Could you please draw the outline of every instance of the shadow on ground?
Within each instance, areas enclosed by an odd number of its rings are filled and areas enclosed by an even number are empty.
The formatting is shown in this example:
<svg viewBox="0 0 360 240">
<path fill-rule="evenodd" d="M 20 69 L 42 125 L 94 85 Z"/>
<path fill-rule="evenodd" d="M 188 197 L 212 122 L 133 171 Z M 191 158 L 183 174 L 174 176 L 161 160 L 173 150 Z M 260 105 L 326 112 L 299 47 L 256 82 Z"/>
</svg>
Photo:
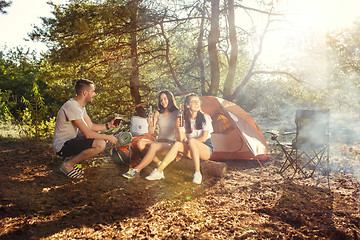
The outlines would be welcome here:
<svg viewBox="0 0 360 240">
<path fill-rule="evenodd" d="M 223 178 L 204 176 L 203 184 L 195 186 L 192 182 L 193 172 L 188 169 L 178 169 L 170 165 L 165 171 L 166 179 L 159 181 L 148 181 L 144 178 L 152 171 L 153 166 L 146 168 L 141 177 L 134 180 L 127 180 L 120 175 L 127 171 L 127 167 L 108 162 L 108 158 L 100 157 L 83 164 L 85 178 L 81 180 L 72 180 L 65 177 L 59 170 L 60 162 L 52 152 L 49 142 L 20 141 L 0 141 L 0 178 L 1 182 L 0 201 L 0 239 L 70 239 L 79 238 L 96 239 L 100 238 L 131 239 L 135 237 L 142 239 L 247 239 L 285 239 L 291 238 L 302 239 L 326 238 L 331 239 L 356 239 L 360 238 L 359 181 L 349 177 L 332 177 L 331 189 L 319 186 L 311 179 L 304 180 L 298 179 L 288 181 L 275 172 L 280 160 L 262 162 L 263 168 L 257 161 L 226 161 L 230 172 Z"/>
</svg>

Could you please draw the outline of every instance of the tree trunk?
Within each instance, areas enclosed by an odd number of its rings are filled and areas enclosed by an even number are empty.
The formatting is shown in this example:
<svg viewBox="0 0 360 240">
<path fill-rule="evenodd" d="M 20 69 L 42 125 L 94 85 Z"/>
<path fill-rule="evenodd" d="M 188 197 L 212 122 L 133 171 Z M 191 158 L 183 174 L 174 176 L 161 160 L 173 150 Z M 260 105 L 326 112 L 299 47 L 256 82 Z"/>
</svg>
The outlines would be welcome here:
<svg viewBox="0 0 360 240">
<path fill-rule="evenodd" d="M 208 42 L 208 48 L 210 65 L 211 77 L 211 81 L 209 89 L 207 93 L 208 95 L 212 95 L 216 96 L 218 92 L 219 88 L 220 78 L 220 72 L 218 54 L 217 48 L 217 44 L 219 40 L 220 33 L 219 24 L 219 12 L 220 14 L 219 5 L 219 0 L 211 0 L 211 18 L 210 20 L 211 24 L 211 28 L 209 33 Z"/>
<path fill-rule="evenodd" d="M 187 92 L 185 88 L 182 86 L 177 77 L 174 69 L 172 66 L 172 64 L 170 58 L 170 46 L 169 39 L 167 38 L 163 24 L 163 23 L 158 24 L 160 25 L 161 30 L 161 34 L 165 40 L 166 46 L 166 51 L 165 58 L 167 63 L 169 67 L 170 72 L 175 83 L 178 87 L 182 93 L 186 93 Z"/>
<path fill-rule="evenodd" d="M 216 177 L 223 177 L 227 174 L 228 170 L 227 164 L 223 162 L 213 161 L 202 161 L 204 160 L 200 161 L 201 170 L 202 174 L 204 174 Z M 194 165 L 193 160 L 185 157 L 184 157 L 179 161 L 174 163 L 176 166 L 176 168 L 181 168 L 190 170 L 194 170 Z"/>
<path fill-rule="evenodd" d="M 205 7 L 205 2 L 204 2 L 203 6 L 200 7 L 201 11 L 201 16 L 200 31 L 198 39 L 197 50 L 197 54 L 199 65 L 199 71 L 201 86 L 202 95 L 206 95 L 206 87 L 205 82 L 206 84 L 205 73 L 205 69 L 203 59 L 203 52 L 202 54 L 204 32 L 205 14 L 204 5 Z"/>
<path fill-rule="evenodd" d="M 229 36 L 231 47 L 230 58 L 229 63 L 228 72 L 224 86 L 223 97 L 226 99 L 230 99 L 230 98 L 232 94 L 232 89 L 234 85 L 235 81 L 236 71 L 237 67 L 238 49 L 237 37 L 235 25 L 234 3 L 234 0 L 228 0 L 228 14 L 229 32 Z"/>
<path fill-rule="evenodd" d="M 139 76 L 139 67 L 138 54 L 137 47 L 138 49 L 137 40 L 137 26 L 138 4 L 138 0 L 135 0 L 131 2 L 132 8 L 132 14 L 130 22 L 131 29 L 130 36 L 131 56 L 131 60 L 130 58 L 131 63 L 130 86 L 130 90 L 131 94 L 135 101 L 135 105 L 136 105 L 140 106 L 136 108 L 137 115 L 142 117 L 146 117 L 146 113 L 144 109 L 140 104 L 141 104 L 141 98 L 139 90 L 140 83 Z"/>
<path fill-rule="evenodd" d="M 245 77 L 239 86 L 237 86 L 233 93 L 232 93 L 230 97 L 227 98 L 227 100 L 232 101 L 238 96 L 240 92 L 246 85 L 254 74 L 255 73 L 254 70 L 256 64 L 259 57 L 262 52 L 263 46 L 263 42 L 266 34 L 270 25 L 271 21 L 270 19 L 271 15 L 269 12 L 268 16 L 268 20 L 266 25 L 261 36 L 260 35 L 260 39 L 257 52 L 254 56 L 246 76 Z"/>
</svg>

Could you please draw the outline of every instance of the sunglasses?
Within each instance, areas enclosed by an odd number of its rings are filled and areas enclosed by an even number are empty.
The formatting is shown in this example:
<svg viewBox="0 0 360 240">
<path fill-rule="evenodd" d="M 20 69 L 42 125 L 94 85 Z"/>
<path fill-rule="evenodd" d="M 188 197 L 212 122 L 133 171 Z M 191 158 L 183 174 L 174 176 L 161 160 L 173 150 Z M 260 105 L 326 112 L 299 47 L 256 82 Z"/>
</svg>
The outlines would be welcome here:
<svg viewBox="0 0 360 240">
<path fill-rule="evenodd" d="M 201 104 L 202 103 L 201 100 L 194 100 L 190 101 L 190 104 Z"/>
</svg>

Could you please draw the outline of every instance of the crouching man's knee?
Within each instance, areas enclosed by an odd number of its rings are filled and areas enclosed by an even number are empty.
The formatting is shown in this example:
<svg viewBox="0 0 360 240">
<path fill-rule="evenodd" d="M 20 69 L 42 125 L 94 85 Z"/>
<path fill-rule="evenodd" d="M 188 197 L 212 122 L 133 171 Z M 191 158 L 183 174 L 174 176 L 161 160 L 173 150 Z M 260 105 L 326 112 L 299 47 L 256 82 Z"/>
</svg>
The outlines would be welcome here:
<svg viewBox="0 0 360 240">
<path fill-rule="evenodd" d="M 106 146 L 106 141 L 104 140 L 99 139 L 95 139 L 93 143 L 93 147 L 96 149 L 97 149 L 98 154 L 104 151 Z"/>
</svg>

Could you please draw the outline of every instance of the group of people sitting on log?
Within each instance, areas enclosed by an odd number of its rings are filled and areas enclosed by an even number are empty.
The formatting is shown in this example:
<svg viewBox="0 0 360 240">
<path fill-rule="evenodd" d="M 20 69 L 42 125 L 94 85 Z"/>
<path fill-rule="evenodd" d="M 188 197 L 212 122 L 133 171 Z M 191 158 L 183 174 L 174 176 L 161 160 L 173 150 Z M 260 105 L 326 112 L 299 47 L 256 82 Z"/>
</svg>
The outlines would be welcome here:
<svg viewBox="0 0 360 240">
<path fill-rule="evenodd" d="M 193 93 L 186 95 L 183 107 L 178 108 L 173 94 L 169 91 L 161 91 L 158 97 L 158 106 L 154 115 L 147 118 L 149 134 L 155 134 L 155 129 L 159 130 L 155 140 L 141 139 L 137 141 L 137 147 L 143 153 L 143 157 L 140 163 L 134 167 L 130 167 L 129 171 L 123 174 L 124 177 L 131 179 L 140 176 L 140 171 L 154 161 L 157 166 L 146 179 L 149 180 L 159 180 L 165 177 L 163 170 L 174 160 L 179 160 L 183 154 L 193 160 L 195 170 L 193 182 L 200 185 L 202 181 L 202 176 L 200 170 L 200 160 L 209 160 L 214 150 L 211 140 L 211 134 L 213 130 L 212 124 L 210 116 L 201 111 L 201 102 L 199 96 Z M 92 81 L 85 79 L 79 79 L 75 85 L 76 97 L 67 101 L 60 109 L 57 116 L 53 141 L 53 149 L 63 160 L 60 169 L 62 173 L 71 178 L 82 178 L 84 174 L 83 170 L 77 166 L 82 161 L 89 159 L 103 152 L 109 145 L 116 146 L 119 140 L 116 136 L 99 133 L 101 131 L 116 127 L 115 118 L 104 124 L 96 124 L 92 122 L 86 111 L 86 104 L 91 103 L 95 95 L 95 86 Z M 158 157 L 163 156 L 162 162 Z M 81 137 L 78 132 L 82 133 Z"/>
</svg>

